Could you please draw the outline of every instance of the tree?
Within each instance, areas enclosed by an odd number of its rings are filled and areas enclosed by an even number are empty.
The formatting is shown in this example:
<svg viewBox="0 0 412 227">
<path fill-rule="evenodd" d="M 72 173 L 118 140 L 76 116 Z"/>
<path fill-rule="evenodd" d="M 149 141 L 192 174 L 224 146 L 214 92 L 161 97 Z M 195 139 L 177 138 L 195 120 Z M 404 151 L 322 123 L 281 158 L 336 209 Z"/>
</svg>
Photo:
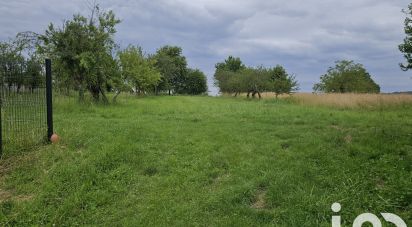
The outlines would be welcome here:
<svg viewBox="0 0 412 227">
<path fill-rule="evenodd" d="M 17 36 L 16 38 L 7 42 L 0 42 L 0 81 L 6 85 L 10 89 L 14 86 L 18 94 L 23 87 L 28 88 L 32 91 L 40 86 L 43 82 L 41 76 L 42 67 L 42 63 L 39 59 L 35 52 L 31 51 L 27 44 L 21 39 Z"/>
<path fill-rule="evenodd" d="M 379 85 L 374 82 L 370 75 L 363 66 L 363 65 L 355 63 L 352 61 L 343 60 L 341 61 L 337 61 L 335 67 L 330 67 L 325 75 L 320 76 L 320 83 L 315 84 L 313 88 L 315 92 L 338 93 L 348 93 L 352 92 L 357 93 L 379 93 L 380 89 Z"/>
<path fill-rule="evenodd" d="M 114 92 L 114 97 L 113 95 L 112 102 L 116 104 L 118 95 L 122 92 L 132 91 L 132 88 L 130 84 L 126 83 L 126 80 L 124 75 L 121 70 L 120 61 L 121 60 L 115 59 L 114 58 L 114 62 L 111 75 L 112 75 L 107 82 L 106 87 L 107 85 L 107 90 L 110 91 Z"/>
<path fill-rule="evenodd" d="M 240 58 L 236 57 L 230 56 L 222 62 L 216 64 L 215 67 L 217 71 L 222 70 L 230 71 L 232 72 L 236 72 L 240 70 L 245 69 L 246 67 L 242 62 Z"/>
<path fill-rule="evenodd" d="M 240 76 L 236 73 L 246 68 L 246 66 L 242 63 L 241 59 L 237 57 L 229 56 L 224 62 L 220 62 L 215 65 L 215 72 L 214 76 L 215 84 L 219 88 L 220 92 L 227 93 L 235 93 L 236 97 L 241 91 L 241 87 Z"/>
<path fill-rule="evenodd" d="M 272 83 L 269 89 L 275 93 L 276 99 L 281 94 L 289 94 L 293 91 L 296 91 L 298 88 L 298 84 L 294 76 L 293 75 L 289 75 L 283 67 L 279 65 L 278 65 L 273 68 L 269 70 L 270 78 L 272 82 Z"/>
<path fill-rule="evenodd" d="M 147 58 L 143 53 L 142 48 L 134 46 L 130 46 L 125 49 L 119 52 L 118 55 L 120 63 L 120 67 L 122 75 L 123 80 L 127 83 L 131 83 L 131 86 L 137 94 L 145 94 L 149 89 L 157 86 L 160 81 L 161 77 L 160 73 L 156 68 L 154 59 Z"/>
<path fill-rule="evenodd" d="M 179 93 L 194 95 L 197 95 L 206 93 L 208 88 L 207 87 L 207 78 L 205 74 L 198 69 L 188 69 L 187 74 L 183 83 L 183 89 L 180 91 L 177 92 Z"/>
<path fill-rule="evenodd" d="M 246 89 L 241 86 L 243 85 L 242 78 L 240 72 L 236 72 L 225 70 L 217 70 L 214 75 L 215 83 L 219 88 L 220 92 L 232 94 L 233 93 L 235 93 L 235 97 L 236 96 Z"/>
<path fill-rule="evenodd" d="M 215 83 L 219 88 L 221 92 L 228 93 L 234 93 L 236 96 L 242 92 L 247 93 L 247 97 L 256 97 L 256 93 L 260 99 L 262 92 L 275 92 L 276 97 L 280 94 L 293 92 L 299 88 L 294 76 L 288 75 L 285 69 L 279 65 L 273 68 L 266 68 L 262 66 L 254 68 L 245 66 L 240 59 L 229 56 L 224 62 L 218 63 L 215 66 L 216 70 L 214 75 Z"/>
<path fill-rule="evenodd" d="M 74 15 L 72 20 L 67 20 L 61 28 L 57 28 L 51 23 L 45 33 L 39 37 L 45 44 L 39 49 L 59 62 L 59 66 L 63 67 L 67 73 L 68 78 L 74 83 L 79 93 L 79 99 L 83 100 L 85 88 L 91 93 L 94 100 L 98 101 L 101 95 L 106 103 L 107 99 L 104 93 L 104 86 L 111 77 L 110 70 L 113 66 L 113 52 L 116 46 L 113 36 L 116 32 L 115 26 L 120 22 L 112 11 L 105 12 L 101 11 L 98 6 L 94 6 L 90 18 L 79 15 Z"/>
<path fill-rule="evenodd" d="M 26 64 L 26 79 L 27 81 L 25 83 L 30 89 L 33 93 L 34 89 L 38 88 L 46 82 L 43 78 L 42 73 L 42 61 L 35 55 L 31 55 L 29 59 L 27 59 Z"/>
<path fill-rule="evenodd" d="M 14 44 L 16 43 L 9 41 L 11 42 L 0 42 L 0 65 L 1 69 L 0 74 L 1 78 L 1 83 L 5 83 L 10 90 L 14 84 L 17 88 L 17 92 L 19 92 L 20 88 L 23 84 L 23 79 L 22 66 L 24 63 L 24 57 L 21 53 L 21 49 Z"/>
<path fill-rule="evenodd" d="M 187 63 L 186 59 L 182 54 L 182 48 L 175 46 L 164 46 L 157 50 L 155 55 L 151 58 L 155 59 L 155 64 L 157 68 L 160 72 L 162 77 L 161 81 L 158 87 L 156 87 L 156 94 L 159 90 L 162 91 L 167 91 L 170 96 L 172 92 L 176 92 L 182 89 L 184 79 L 186 75 L 187 71 Z"/>
<path fill-rule="evenodd" d="M 243 92 L 247 92 L 247 97 L 249 98 L 251 93 L 253 98 L 255 98 L 256 93 L 260 99 L 261 97 L 261 93 L 267 90 L 269 81 L 268 74 L 266 69 L 262 67 L 253 68 L 249 67 L 241 70 L 239 72 L 241 76 L 241 91 Z"/>
<path fill-rule="evenodd" d="M 412 69 L 412 3 L 409 5 L 407 10 L 403 10 L 403 11 L 406 15 L 406 17 L 404 21 L 404 29 L 406 36 L 404 39 L 403 43 L 399 45 L 399 49 L 404 55 L 405 60 L 406 58 L 406 63 L 400 63 L 400 66 L 402 70 L 406 71 L 410 69 Z"/>
</svg>

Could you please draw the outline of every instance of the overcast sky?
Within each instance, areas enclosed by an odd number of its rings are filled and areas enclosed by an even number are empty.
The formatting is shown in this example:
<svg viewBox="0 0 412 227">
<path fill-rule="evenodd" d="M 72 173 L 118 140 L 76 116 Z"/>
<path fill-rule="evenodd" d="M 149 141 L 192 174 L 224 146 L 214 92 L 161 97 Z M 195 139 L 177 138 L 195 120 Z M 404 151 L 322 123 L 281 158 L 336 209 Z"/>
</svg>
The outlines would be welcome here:
<svg viewBox="0 0 412 227">
<path fill-rule="evenodd" d="M 222 61 L 229 55 L 240 57 L 246 65 L 253 66 L 263 65 L 270 66 L 281 64 L 291 73 L 295 74 L 300 84 L 301 91 L 311 91 L 312 87 L 336 60 L 350 59 L 363 64 L 368 70 L 384 92 L 412 90 L 412 72 L 402 72 L 398 65 L 403 59 L 397 47 L 404 39 L 403 26 L 404 15 L 401 11 L 411 1 L 405 0 L 234 0 L 155 0 L 150 1 L 136 0 L 100 0 L 101 8 L 112 9 L 121 20 L 116 37 L 117 42 L 124 47 L 130 44 L 141 45 L 149 54 L 165 44 L 181 46 L 190 66 L 204 71 L 208 76 L 211 85 L 215 63 Z M 0 40 L 6 40 L 21 31 L 31 31 L 42 33 L 50 22 L 61 25 L 63 20 L 71 18 L 74 13 L 89 14 L 87 0 L 0 0 Z"/>
</svg>

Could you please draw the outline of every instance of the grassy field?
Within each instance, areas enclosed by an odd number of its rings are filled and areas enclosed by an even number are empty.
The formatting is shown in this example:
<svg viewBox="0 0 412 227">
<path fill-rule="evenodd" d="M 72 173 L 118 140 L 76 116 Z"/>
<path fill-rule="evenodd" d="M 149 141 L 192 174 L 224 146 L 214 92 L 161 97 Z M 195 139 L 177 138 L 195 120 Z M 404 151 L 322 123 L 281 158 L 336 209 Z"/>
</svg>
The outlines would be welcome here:
<svg viewBox="0 0 412 227">
<path fill-rule="evenodd" d="M 26 152 L 6 154 L 0 162 L 0 224 L 5 225 L 60 225 L 196 226 L 331 226 L 331 206 L 335 201 L 343 204 L 341 213 L 343 226 L 348 226 L 360 213 L 369 212 L 377 214 L 384 212 L 394 213 L 402 217 L 408 225 L 412 225 L 412 106 L 404 105 L 374 108 L 340 108 L 320 106 L 302 105 L 286 100 L 265 99 L 260 101 L 241 98 L 182 97 L 122 97 L 117 105 L 78 105 L 74 99 L 58 97 L 55 106 L 55 131 L 63 138 L 59 144 L 44 146 Z"/>
</svg>

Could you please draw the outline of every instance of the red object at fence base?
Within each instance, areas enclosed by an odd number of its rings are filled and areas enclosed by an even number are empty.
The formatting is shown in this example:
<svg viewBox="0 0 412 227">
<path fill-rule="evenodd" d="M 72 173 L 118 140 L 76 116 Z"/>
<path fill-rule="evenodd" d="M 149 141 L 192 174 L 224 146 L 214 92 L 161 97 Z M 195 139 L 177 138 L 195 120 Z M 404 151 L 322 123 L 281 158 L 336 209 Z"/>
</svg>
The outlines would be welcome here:
<svg viewBox="0 0 412 227">
<path fill-rule="evenodd" d="M 50 136 L 50 141 L 54 144 L 59 142 L 60 138 L 57 134 L 52 134 L 51 138 Z"/>
</svg>

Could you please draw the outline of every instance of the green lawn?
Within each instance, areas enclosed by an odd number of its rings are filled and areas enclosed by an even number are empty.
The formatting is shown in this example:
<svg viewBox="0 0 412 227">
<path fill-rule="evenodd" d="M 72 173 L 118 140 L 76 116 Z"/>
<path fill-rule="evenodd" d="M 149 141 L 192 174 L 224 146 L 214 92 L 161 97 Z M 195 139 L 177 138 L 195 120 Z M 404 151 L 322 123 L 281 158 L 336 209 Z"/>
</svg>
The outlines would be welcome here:
<svg viewBox="0 0 412 227">
<path fill-rule="evenodd" d="M 412 107 L 402 107 L 391 109 L 355 109 L 349 110 L 304 106 L 275 100 L 249 101 L 245 99 L 202 97 L 122 97 L 116 105 L 79 106 L 74 99 L 58 98 L 55 105 L 55 131 L 63 138 L 58 145 L 50 145 L 19 153 L 6 154 L 0 162 L 0 223 L 12 225 L 67 225 L 188 226 L 253 226 L 262 225 L 285 226 L 331 226 L 331 204 L 339 201 L 342 205 L 342 223 L 347 227 L 360 213 L 369 212 L 377 214 L 384 212 L 394 213 L 402 217 L 408 225 L 412 225 Z"/>
</svg>

